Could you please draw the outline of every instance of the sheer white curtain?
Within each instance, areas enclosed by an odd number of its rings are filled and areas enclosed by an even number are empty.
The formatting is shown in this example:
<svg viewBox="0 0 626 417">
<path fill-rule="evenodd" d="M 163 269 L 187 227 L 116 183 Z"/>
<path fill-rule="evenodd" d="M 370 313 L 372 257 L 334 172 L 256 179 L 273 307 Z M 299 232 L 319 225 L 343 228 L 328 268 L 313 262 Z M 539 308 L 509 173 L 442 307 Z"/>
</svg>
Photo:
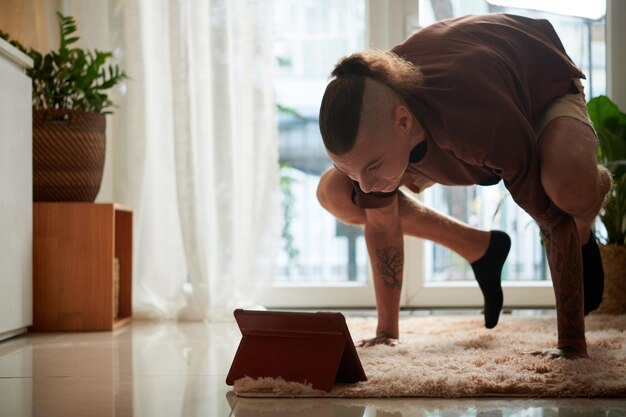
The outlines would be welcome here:
<svg viewBox="0 0 626 417">
<path fill-rule="evenodd" d="M 134 273 L 133 302 L 135 316 L 190 319 L 220 319 L 231 315 L 233 308 L 254 305 L 271 282 L 280 241 L 278 160 L 273 89 L 272 2 L 265 0 L 135 0 L 112 4 L 111 27 L 118 29 L 118 38 L 112 41 L 122 46 L 124 67 L 131 79 L 113 122 L 113 197 L 134 208 Z"/>
<path fill-rule="evenodd" d="M 133 304 L 135 317 L 195 319 L 219 319 L 230 316 L 233 308 L 255 305 L 271 283 L 280 242 L 280 209 L 273 73 L 274 56 L 272 46 L 273 1 L 267 0 L 4 0 L 0 5 L 0 24 L 16 38 L 45 52 L 58 44 L 56 10 L 76 17 L 81 47 L 114 50 L 116 58 L 129 75 L 125 94 L 113 94 L 119 108 L 107 120 L 107 158 L 104 183 L 97 201 L 114 201 L 131 206 L 134 212 Z M 37 22 L 34 37 L 31 23 Z"/>
</svg>

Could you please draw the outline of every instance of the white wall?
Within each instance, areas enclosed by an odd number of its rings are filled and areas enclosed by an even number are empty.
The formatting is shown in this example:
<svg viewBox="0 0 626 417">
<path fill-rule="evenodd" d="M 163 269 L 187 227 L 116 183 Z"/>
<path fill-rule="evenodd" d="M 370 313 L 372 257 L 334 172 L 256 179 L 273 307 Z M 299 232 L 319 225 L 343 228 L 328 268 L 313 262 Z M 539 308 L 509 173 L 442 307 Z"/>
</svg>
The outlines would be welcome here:
<svg viewBox="0 0 626 417">
<path fill-rule="evenodd" d="M 11 38 L 18 41 L 28 48 L 31 47 L 43 53 L 58 47 L 58 40 L 59 36 L 58 25 L 55 24 L 56 18 L 56 12 L 61 9 L 61 0 L 0 0 L 0 29 L 9 34 Z"/>
<path fill-rule="evenodd" d="M 79 46 L 86 49 L 97 49 L 101 51 L 111 51 L 111 31 L 109 15 L 110 11 L 110 0 L 62 0 L 62 13 L 66 15 L 71 15 L 76 19 L 78 31 L 80 37 Z M 115 114 L 106 116 L 107 127 L 106 130 L 106 145 L 105 162 L 102 183 L 96 202 L 114 202 L 113 197 L 113 180 L 112 161 L 113 155 L 112 150 L 113 142 L 112 137 L 114 130 L 112 126 Z M 115 86 L 113 90 L 107 90 L 115 103 Z M 123 111 L 123 109 L 117 109 L 117 111 Z"/>
</svg>

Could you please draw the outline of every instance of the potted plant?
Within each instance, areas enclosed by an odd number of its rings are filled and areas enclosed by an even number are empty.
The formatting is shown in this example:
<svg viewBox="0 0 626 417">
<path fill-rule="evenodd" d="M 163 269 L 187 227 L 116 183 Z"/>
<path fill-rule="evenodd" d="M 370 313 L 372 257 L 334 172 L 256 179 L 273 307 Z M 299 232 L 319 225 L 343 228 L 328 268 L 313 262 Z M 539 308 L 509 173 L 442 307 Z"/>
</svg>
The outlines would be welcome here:
<svg viewBox="0 0 626 417">
<path fill-rule="evenodd" d="M 605 276 L 605 290 L 602 303 L 597 312 L 617 314 L 626 312 L 626 116 L 607 96 L 600 96 L 591 100 L 588 104 L 588 110 L 599 139 L 598 161 L 610 170 L 613 177 L 613 185 L 608 200 L 600 214 L 600 219 L 606 230 L 606 243 L 599 245 Z"/>
<path fill-rule="evenodd" d="M 33 58 L 33 68 L 26 73 L 32 78 L 33 96 L 33 183 L 34 201 L 94 201 L 100 189 L 105 156 L 105 115 L 110 113 L 113 105 L 106 92 L 128 76 L 116 66 L 106 65 L 107 60 L 112 57 L 112 52 L 90 51 L 77 48 L 74 44 L 80 39 L 75 34 L 77 29 L 75 19 L 57 13 L 60 27 L 60 45 L 58 51 L 51 51 L 44 55 L 32 49 L 27 49 L 17 42 L 9 40 L 7 34 L 0 32 L 0 36 Z"/>
</svg>

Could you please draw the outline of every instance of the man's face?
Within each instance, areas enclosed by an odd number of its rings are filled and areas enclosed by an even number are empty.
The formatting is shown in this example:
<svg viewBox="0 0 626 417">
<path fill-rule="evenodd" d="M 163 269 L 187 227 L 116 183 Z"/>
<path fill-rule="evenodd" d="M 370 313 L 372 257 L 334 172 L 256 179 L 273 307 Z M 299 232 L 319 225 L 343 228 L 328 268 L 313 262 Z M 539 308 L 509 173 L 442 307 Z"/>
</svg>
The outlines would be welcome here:
<svg viewBox="0 0 626 417">
<path fill-rule="evenodd" d="M 365 193 L 374 192 L 392 192 L 399 186 L 407 166 L 410 149 L 407 138 L 390 128 L 389 133 L 383 137 L 359 133 L 352 149 L 348 152 L 340 156 L 327 152 L 337 170 L 347 175 L 352 179 L 359 182 L 361 188 Z"/>
</svg>

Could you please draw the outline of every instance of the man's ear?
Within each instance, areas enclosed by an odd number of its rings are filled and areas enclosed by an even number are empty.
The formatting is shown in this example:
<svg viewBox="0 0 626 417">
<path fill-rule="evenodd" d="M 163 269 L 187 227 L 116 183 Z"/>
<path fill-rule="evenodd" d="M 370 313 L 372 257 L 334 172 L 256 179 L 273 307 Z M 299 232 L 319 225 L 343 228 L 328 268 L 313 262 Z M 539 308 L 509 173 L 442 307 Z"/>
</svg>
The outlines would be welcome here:
<svg viewBox="0 0 626 417">
<path fill-rule="evenodd" d="M 406 106 L 402 105 L 398 105 L 394 110 L 394 126 L 402 131 L 402 132 L 407 133 L 411 131 L 412 125 L 412 114 Z"/>
</svg>

